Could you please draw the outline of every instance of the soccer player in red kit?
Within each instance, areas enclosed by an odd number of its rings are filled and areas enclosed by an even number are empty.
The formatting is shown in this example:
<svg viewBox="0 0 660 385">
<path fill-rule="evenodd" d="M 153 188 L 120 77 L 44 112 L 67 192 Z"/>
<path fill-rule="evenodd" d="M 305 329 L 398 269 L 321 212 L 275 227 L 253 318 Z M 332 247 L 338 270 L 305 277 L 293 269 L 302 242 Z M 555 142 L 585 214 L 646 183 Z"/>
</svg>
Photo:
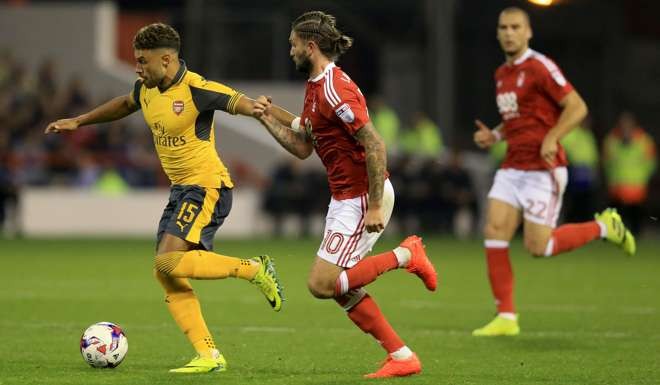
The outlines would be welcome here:
<svg viewBox="0 0 660 385">
<path fill-rule="evenodd" d="M 325 166 L 332 197 L 327 214 L 324 235 L 308 279 L 308 289 L 316 298 L 332 298 L 346 311 L 348 316 L 360 329 L 374 337 L 388 353 L 382 367 L 365 377 L 374 378 L 405 376 L 421 372 L 421 364 L 416 354 L 411 351 L 392 328 L 372 298 L 363 287 L 385 272 L 399 268 L 405 268 L 420 278 L 428 290 L 435 291 L 437 283 L 436 271 L 425 253 L 421 238 L 413 235 L 407 238 L 394 250 L 365 258 L 389 221 L 394 203 L 394 192 L 388 177 L 384 144 L 369 119 L 365 99 L 358 87 L 347 74 L 333 62 L 352 45 L 352 39 L 342 34 L 336 27 L 334 17 L 319 11 L 312 11 L 302 15 L 293 22 L 289 40 L 291 45 L 290 54 L 297 68 L 308 75 L 302 115 L 291 122 L 289 114 L 265 101 L 260 121 L 283 147 L 301 159 L 307 158 L 315 149 Z"/>
<path fill-rule="evenodd" d="M 556 226 L 567 179 L 566 156 L 558 141 L 580 123 L 587 113 L 587 108 L 583 100 L 553 61 L 528 47 L 532 34 L 528 14 L 520 8 L 512 7 L 503 10 L 499 16 L 497 36 L 507 61 L 495 71 L 496 100 L 502 121 L 493 131 L 478 120 L 474 141 L 480 148 L 487 148 L 500 140 L 506 140 L 508 145 L 506 157 L 496 175 L 488 197 L 487 221 L 484 231 L 488 273 L 498 313 L 494 320 L 472 333 L 476 336 L 518 335 L 520 331 L 513 299 L 513 275 L 508 255 L 509 243 L 519 226 L 523 222 L 525 248 L 536 257 L 549 257 L 578 248 L 593 240 L 604 238 L 620 246 L 629 254 L 635 253 L 635 239 L 625 227 L 616 211 L 609 209 L 595 215 L 594 221 Z"/>
</svg>

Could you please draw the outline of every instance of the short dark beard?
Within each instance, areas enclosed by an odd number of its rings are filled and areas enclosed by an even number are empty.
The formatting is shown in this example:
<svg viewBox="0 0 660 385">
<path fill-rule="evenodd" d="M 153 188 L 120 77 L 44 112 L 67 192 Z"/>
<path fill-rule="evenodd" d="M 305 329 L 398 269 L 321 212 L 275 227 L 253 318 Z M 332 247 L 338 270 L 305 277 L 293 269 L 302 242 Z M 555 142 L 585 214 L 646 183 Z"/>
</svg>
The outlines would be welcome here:
<svg viewBox="0 0 660 385">
<path fill-rule="evenodd" d="M 296 68 L 298 71 L 308 75 L 310 74 L 312 68 L 312 64 L 309 58 L 310 57 L 303 57 L 303 59 L 300 63 L 296 63 Z"/>
<path fill-rule="evenodd" d="M 147 84 L 147 82 L 143 82 L 144 86 L 148 88 L 153 88 L 158 86 L 158 84 L 153 84 L 150 80 Z"/>
</svg>

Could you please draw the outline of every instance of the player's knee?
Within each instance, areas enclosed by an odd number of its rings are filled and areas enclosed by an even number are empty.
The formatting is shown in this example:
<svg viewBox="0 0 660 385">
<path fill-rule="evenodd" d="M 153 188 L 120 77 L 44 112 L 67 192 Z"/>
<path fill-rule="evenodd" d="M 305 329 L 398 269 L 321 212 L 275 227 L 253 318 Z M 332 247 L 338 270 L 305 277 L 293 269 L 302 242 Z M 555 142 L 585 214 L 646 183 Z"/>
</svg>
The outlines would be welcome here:
<svg viewBox="0 0 660 385">
<path fill-rule="evenodd" d="M 533 257 L 537 258 L 541 258 L 545 256 L 546 247 L 547 245 L 547 240 L 539 239 L 527 239 L 527 237 L 524 241 L 524 245 L 526 249 Z"/>
<path fill-rule="evenodd" d="M 494 221 L 488 221 L 484 227 L 484 235 L 486 239 L 497 239 L 501 238 L 502 234 L 504 231 L 505 227 L 502 222 Z"/>
<path fill-rule="evenodd" d="M 333 298 L 335 295 L 334 284 L 331 285 L 323 280 L 316 279 L 311 276 L 308 281 L 308 289 L 313 296 L 320 299 L 326 299 Z"/>
<path fill-rule="evenodd" d="M 155 267 L 153 269 L 153 275 L 156 280 L 165 288 L 169 287 L 170 285 L 171 278 L 166 274 L 160 271 Z"/>
<path fill-rule="evenodd" d="M 187 279 L 175 278 L 161 272 L 155 268 L 153 270 L 153 274 L 156 279 L 164 290 L 167 296 L 175 295 L 183 293 L 191 293 L 193 290 L 190 284 Z"/>
<path fill-rule="evenodd" d="M 168 252 L 157 254 L 154 261 L 154 270 L 164 275 L 169 275 L 174 269 L 178 264 L 183 256 L 184 252 L 182 251 L 175 251 L 171 252 Z"/>
</svg>

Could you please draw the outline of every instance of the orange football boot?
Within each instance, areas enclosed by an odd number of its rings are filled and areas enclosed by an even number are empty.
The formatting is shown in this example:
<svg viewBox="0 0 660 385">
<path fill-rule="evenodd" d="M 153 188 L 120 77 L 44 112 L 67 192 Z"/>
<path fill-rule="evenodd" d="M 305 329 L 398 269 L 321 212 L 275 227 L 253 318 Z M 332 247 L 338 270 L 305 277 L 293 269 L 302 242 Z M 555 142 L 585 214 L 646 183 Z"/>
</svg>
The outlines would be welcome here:
<svg viewBox="0 0 660 385">
<path fill-rule="evenodd" d="M 411 253 L 411 257 L 406 268 L 408 272 L 415 274 L 423 281 L 427 289 L 431 291 L 435 291 L 437 286 L 437 274 L 433 265 L 426 254 L 424 245 L 421 238 L 413 234 L 400 243 L 400 246 L 409 249 Z"/>
<path fill-rule="evenodd" d="M 379 378 L 384 378 L 408 376 L 420 373 L 422 369 L 422 365 L 415 352 L 411 357 L 405 360 L 394 360 L 388 355 L 387 359 L 384 362 L 380 369 L 373 373 L 367 374 L 363 377 L 372 379 Z"/>
</svg>

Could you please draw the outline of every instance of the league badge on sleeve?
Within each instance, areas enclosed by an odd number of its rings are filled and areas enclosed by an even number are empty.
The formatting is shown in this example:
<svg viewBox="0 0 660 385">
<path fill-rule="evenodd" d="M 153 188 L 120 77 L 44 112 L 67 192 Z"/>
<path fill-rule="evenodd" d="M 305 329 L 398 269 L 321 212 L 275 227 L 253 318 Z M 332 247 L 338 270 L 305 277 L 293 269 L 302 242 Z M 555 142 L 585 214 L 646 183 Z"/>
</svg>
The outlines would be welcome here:
<svg viewBox="0 0 660 385">
<path fill-rule="evenodd" d="M 351 108 L 346 102 L 339 107 L 335 110 L 336 113 L 339 118 L 346 123 L 351 123 L 354 121 L 355 117 L 354 113 Z"/>
<path fill-rule="evenodd" d="M 179 116 L 184 109 L 184 102 L 180 100 L 175 100 L 172 105 L 172 109 L 175 114 Z"/>
</svg>

